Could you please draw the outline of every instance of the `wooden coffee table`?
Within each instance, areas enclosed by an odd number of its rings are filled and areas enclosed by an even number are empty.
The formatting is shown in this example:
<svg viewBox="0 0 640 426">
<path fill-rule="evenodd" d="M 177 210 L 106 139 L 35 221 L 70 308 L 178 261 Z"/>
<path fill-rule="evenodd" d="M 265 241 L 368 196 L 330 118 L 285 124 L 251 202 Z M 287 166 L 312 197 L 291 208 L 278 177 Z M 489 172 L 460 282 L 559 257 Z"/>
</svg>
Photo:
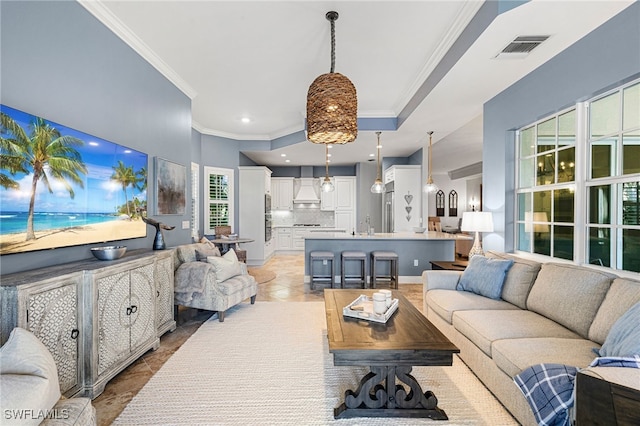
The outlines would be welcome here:
<svg viewBox="0 0 640 426">
<path fill-rule="evenodd" d="M 421 386 L 411 374 L 412 366 L 452 366 L 453 353 L 459 353 L 459 349 L 452 343 L 431 323 L 398 291 L 392 291 L 393 297 L 399 300 L 398 309 L 386 323 L 365 321 L 343 316 L 343 308 L 362 294 L 371 295 L 376 290 L 359 290 L 325 289 L 324 294 L 329 346 L 329 352 L 333 354 L 335 366 L 370 366 L 370 371 L 361 380 L 356 391 L 346 390 L 344 403 L 334 409 L 334 418 L 369 417 L 426 417 L 438 420 L 448 420 L 446 413 L 437 406 L 437 399 L 431 391 L 423 392 Z M 405 384 L 408 389 L 397 382 Z"/>
</svg>

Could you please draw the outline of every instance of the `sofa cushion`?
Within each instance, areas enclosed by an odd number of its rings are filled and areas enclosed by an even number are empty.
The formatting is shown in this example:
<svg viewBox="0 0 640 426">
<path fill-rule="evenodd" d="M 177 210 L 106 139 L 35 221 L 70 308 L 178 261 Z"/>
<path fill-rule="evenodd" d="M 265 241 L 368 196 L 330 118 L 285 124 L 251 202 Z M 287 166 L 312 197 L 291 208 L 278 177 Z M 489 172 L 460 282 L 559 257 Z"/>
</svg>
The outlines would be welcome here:
<svg viewBox="0 0 640 426">
<path fill-rule="evenodd" d="M 588 336 L 589 329 L 598 310 L 615 275 L 589 268 L 557 263 L 545 263 L 542 267 L 529 294 L 527 301 L 527 308 L 557 322 L 574 331 L 584 338 Z"/>
<path fill-rule="evenodd" d="M 192 262 L 197 261 L 196 249 L 200 248 L 204 248 L 204 245 L 197 243 L 192 244 L 187 244 L 176 247 L 176 254 L 178 259 L 180 263 Z"/>
<path fill-rule="evenodd" d="M 227 296 L 232 296 L 240 292 L 246 292 L 247 289 L 257 288 L 257 284 L 254 277 L 250 275 L 237 275 L 219 284 L 219 288 L 222 293 Z M 251 296 L 256 293 L 254 291 L 245 297 Z"/>
<path fill-rule="evenodd" d="M 501 294 L 506 272 L 513 264 L 513 260 L 493 259 L 477 255 L 472 257 L 467 267 L 460 278 L 457 288 L 458 290 L 469 291 L 487 297 L 494 299 L 500 299 Z"/>
<path fill-rule="evenodd" d="M 490 258 L 495 258 L 508 260 L 509 258 L 515 262 L 507 272 L 503 286 L 501 298 L 506 301 L 511 303 L 523 309 L 526 309 L 526 301 L 532 286 L 541 268 L 541 263 L 504 253 L 490 251 L 485 254 Z"/>
<path fill-rule="evenodd" d="M 207 262 L 213 265 L 216 278 L 219 283 L 223 282 L 242 273 L 242 270 L 234 250 L 232 248 L 222 256 L 210 256 L 207 258 Z"/>
<path fill-rule="evenodd" d="M 519 310 L 471 310 L 469 311 L 458 311 L 453 314 L 452 324 L 456 330 L 466 337 L 487 355 L 491 357 L 491 345 L 495 340 L 534 337 L 554 337 L 579 339 L 578 335 L 553 321 L 531 311 Z"/>
<path fill-rule="evenodd" d="M 628 309 L 636 303 L 640 302 L 640 281 L 624 278 L 616 278 L 612 283 L 610 288 L 595 317 L 589 331 L 589 339 L 602 344 L 605 340 L 611 328 L 621 315 L 625 313 Z"/>
<path fill-rule="evenodd" d="M 438 314 L 442 318 L 451 325 L 453 313 L 460 310 L 488 310 L 519 309 L 515 306 L 502 300 L 495 300 L 469 292 L 452 290 L 436 289 L 427 292 L 425 296 L 428 307 Z"/>
<path fill-rule="evenodd" d="M 2 424 L 31 424 L 38 425 L 43 419 L 41 418 L 25 419 L 5 418 L 5 410 L 25 410 L 36 413 L 52 409 L 61 395 L 59 387 L 57 368 L 53 357 L 46 347 L 30 332 L 21 328 L 14 328 L 5 344 L 0 350 L 0 408 L 3 418 Z"/>
<path fill-rule="evenodd" d="M 599 351 L 600 357 L 627 357 L 640 356 L 640 302 L 634 305 L 617 320 L 611 328 L 608 335 Z"/>
<path fill-rule="evenodd" d="M 586 339 L 560 338 L 526 338 L 497 340 L 493 342 L 491 350 L 493 360 L 499 368 L 512 378 L 530 366 L 542 363 L 557 363 L 582 368 L 588 366 L 595 356 L 592 350 L 596 343 Z"/>
<path fill-rule="evenodd" d="M 219 249 L 215 248 L 211 248 L 197 249 L 195 251 L 197 260 L 207 262 L 207 258 L 210 256 L 218 257 L 221 256 Z"/>
</svg>

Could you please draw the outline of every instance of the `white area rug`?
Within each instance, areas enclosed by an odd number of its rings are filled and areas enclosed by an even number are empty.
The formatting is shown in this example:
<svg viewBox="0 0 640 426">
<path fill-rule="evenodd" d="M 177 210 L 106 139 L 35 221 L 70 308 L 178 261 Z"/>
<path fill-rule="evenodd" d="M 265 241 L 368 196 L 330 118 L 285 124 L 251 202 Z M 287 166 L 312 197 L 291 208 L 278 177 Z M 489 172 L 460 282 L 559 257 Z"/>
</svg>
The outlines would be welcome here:
<svg viewBox="0 0 640 426">
<path fill-rule="evenodd" d="M 242 303 L 228 312 L 223 323 L 213 319 L 206 322 L 164 365 L 130 403 L 114 423 L 121 425 L 326 425 L 399 425 L 430 424 L 446 426 L 459 425 L 517 425 L 515 421 L 456 356 L 452 367 L 414 367 L 413 373 L 425 391 L 432 389 L 439 401 L 438 406 L 448 414 L 449 421 L 435 421 L 428 419 L 368 418 L 334 420 L 333 409 L 341 403 L 346 389 L 356 389 L 361 377 L 369 370 L 356 367 L 334 367 L 332 356 L 328 351 L 324 307 L 323 302 L 259 302 L 254 305 Z"/>
</svg>

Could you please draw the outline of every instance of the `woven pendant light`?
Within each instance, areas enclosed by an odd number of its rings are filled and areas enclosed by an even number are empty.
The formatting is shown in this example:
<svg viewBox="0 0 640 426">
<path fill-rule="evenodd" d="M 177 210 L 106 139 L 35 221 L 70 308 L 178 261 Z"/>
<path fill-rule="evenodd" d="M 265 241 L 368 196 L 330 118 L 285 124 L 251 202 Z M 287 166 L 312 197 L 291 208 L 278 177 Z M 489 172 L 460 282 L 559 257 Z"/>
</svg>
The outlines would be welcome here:
<svg viewBox="0 0 640 426">
<path fill-rule="evenodd" d="M 335 22 L 338 18 L 338 12 L 332 11 L 326 13 L 326 17 L 331 23 L 331 68 L 329 73 L 323 74 L 316 78 L 309 88 L 307 98 L 307 139 L 313 143 L 332 144 L 344 144 L 354 141 L 357 136 L 357 100 L 356 89 L 350 80 L 342 74 L 334 72 L 335 64 Z"/>
</svg>

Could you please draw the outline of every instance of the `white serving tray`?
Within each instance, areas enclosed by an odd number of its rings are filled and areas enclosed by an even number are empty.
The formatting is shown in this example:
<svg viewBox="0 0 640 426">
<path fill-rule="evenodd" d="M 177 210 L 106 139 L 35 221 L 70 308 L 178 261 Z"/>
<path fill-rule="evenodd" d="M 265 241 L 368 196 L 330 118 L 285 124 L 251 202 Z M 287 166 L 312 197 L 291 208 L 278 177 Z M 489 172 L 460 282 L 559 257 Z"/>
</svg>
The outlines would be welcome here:
<svg viewBox="0 0 640 426">
<path fill-rule="evenodd" d="M 372 298 L 365 295 L 361 295 L 343 309 L 343 314 L 344 316 L 382 323 L 386 323 L 398 307 L 398 299 L 392 299 L 391 305 L 389 306 L 384 314 L 378 314 L 373 311 L 373 302 Z M 352 306 L 362 306 L 364 310 L 351 310 Z"/>
</svg>

